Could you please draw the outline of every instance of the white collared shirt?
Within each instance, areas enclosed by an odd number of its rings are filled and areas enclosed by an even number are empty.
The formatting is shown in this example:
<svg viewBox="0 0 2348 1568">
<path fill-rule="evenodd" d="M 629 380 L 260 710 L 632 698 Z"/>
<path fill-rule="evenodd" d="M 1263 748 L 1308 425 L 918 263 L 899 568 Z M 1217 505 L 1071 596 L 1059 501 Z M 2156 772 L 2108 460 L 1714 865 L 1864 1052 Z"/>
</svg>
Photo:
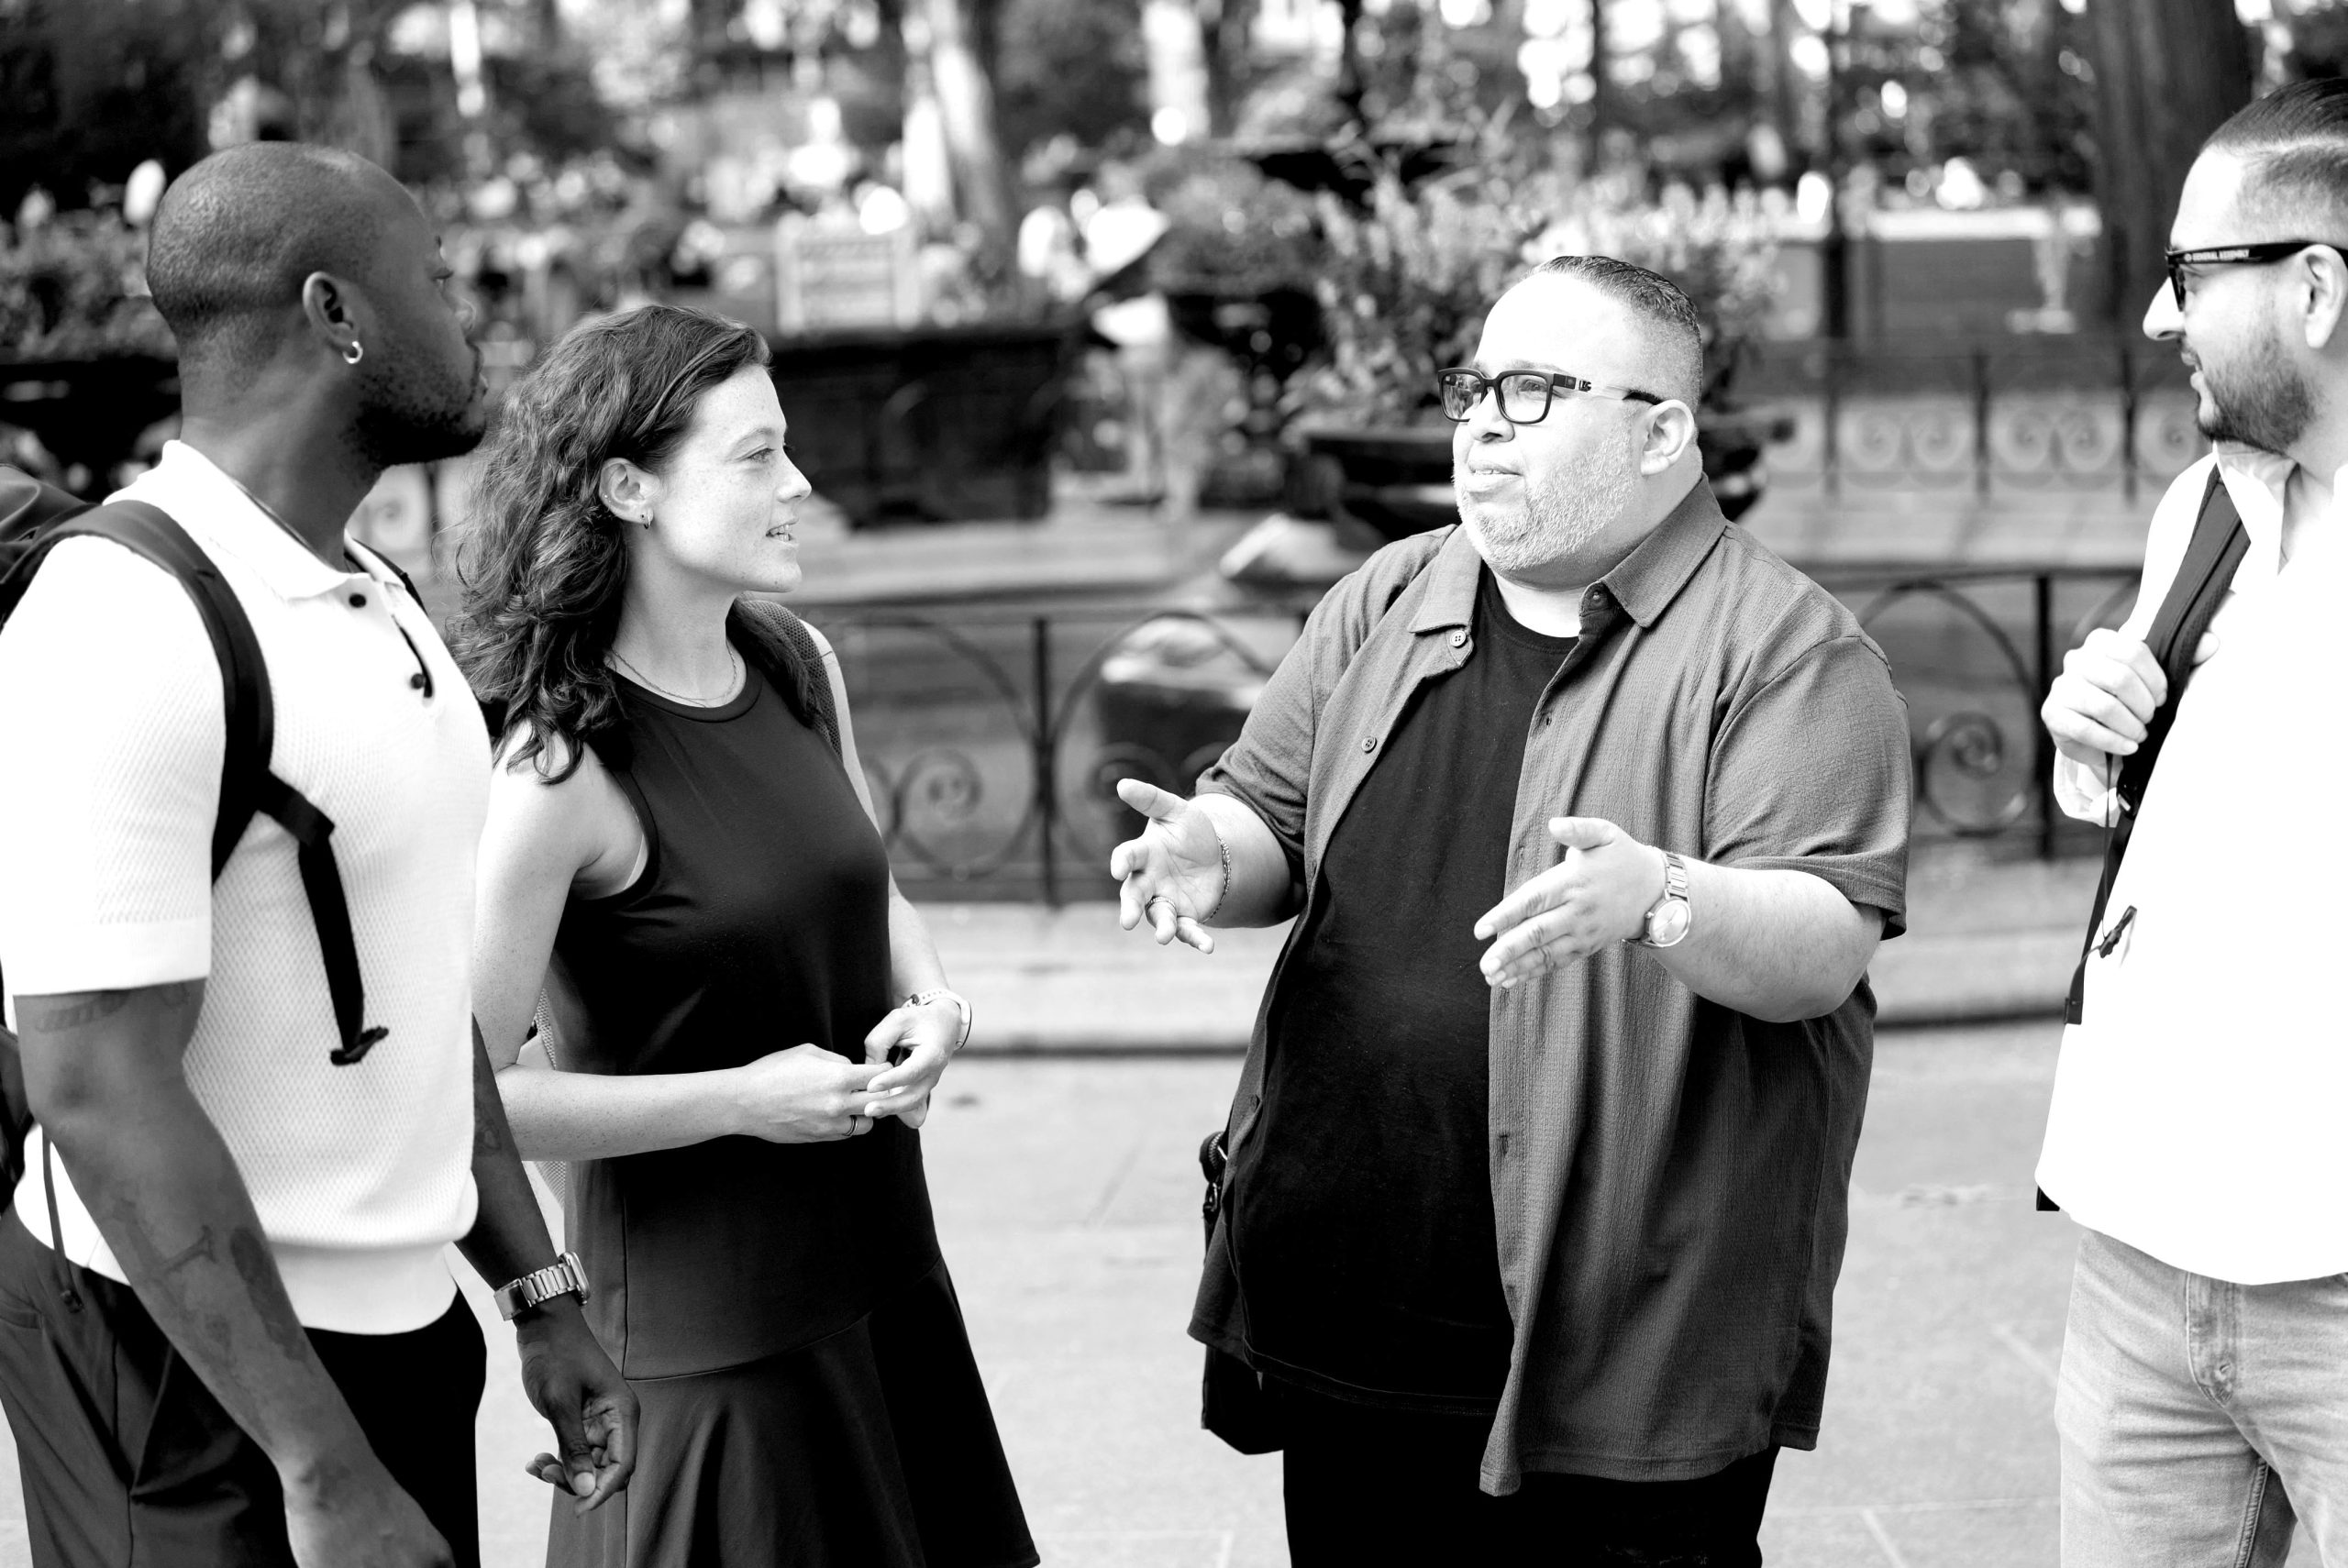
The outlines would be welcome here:
<svg viewBox="0 0 2348 1568">
<path fill-rule="evenodd" d="M 488 745 L 474 699 L 421 607 L 370 557 L 365 570 L 336 571 L 281 528 L 231 480 L 193 447 L 172 442 L 155 469 L 121 493 L 171 513 L 216 562 L 249 617 L 268 667 L 276 723 L 272 768 L 328 816 L 366 988 L 365 1024 L 389 1031 L 356 1065 L 329 1062 L 338 1036 L 316 933 L 289 834 L 257 814 L 215 884 L 208 859 L 225 740 L 219 666 L 192 601 L 172 577 L 110 542 L 72 539 L 55 547 L 0 635 L 0 969 L 13 996 L 136 988 L 204 977 L 205 997 L 183 1064 L 190 1085 L 234 1155 L 303 1323 L 342 1332 L 398 1333 L 431 1323 L 454 1294 L 441 1249 L 472 1227 L 472 1068 L 469 991 L 474 854 L 486 806 Z M 57 1198 L 64 1252 L 101 1275 L 124 1276 L 60 1165 Z M 46 1243 L 50 1231 L 38 1132 L 15 1203 L 27 1227 Z"/>
<path fill-rule="evenodd" d="M 2213 461 L 2249 533 L 2250 547 L 2211 627 L 2219 645 L 2183 692 L 2103 919 L 2107 934 L 2132 910 L 2110 953 L 2088 959 L 2082 1022 L 2066 1031 L 2037 1180 L 2078 1221 L 2187 1271 L 2246 1285 L 2318 1277 L 2348 1270 L 2348 1030 L 2339 981 L 2348 922 L 2335 898 L 2348 876 L 2348 838 L 2310 810 L 2305 783 L 2339 779 L 2348 744 L 2336 722 L 2340 628 L 2348 615 L 2348 553 L 2337 502 L 2320 512 L 2290 459 L 2229 447 L 2181 473 L 2153 516 L 2139 600 L 2121 631 L 2142 640 L 2182 562 Z M 2054 776 L 2058 799 L 2069 815 L 2101 822 L 2117 804 L 2095 772 L 2062 757 Z M 2272 766 L 2279 747 L 2295 759 L 2285 775 Z"/>
</svg>

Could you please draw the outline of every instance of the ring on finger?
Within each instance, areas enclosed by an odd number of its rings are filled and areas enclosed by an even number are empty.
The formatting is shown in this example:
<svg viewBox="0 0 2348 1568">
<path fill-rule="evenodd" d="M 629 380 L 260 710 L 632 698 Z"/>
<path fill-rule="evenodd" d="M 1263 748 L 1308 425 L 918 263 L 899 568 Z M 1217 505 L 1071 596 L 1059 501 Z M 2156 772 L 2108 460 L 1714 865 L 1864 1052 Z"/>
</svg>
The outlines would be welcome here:
<svg viewBox="0 0 2348 1568">
<path fill-rule="evenodd" d="M 1166 907 L 1169 914 L 1179 916 L 1169 897 L 1163 894 L 1154 894 L 1146 902 L 1145 911 L 1162 904 Z"/>
</svg>

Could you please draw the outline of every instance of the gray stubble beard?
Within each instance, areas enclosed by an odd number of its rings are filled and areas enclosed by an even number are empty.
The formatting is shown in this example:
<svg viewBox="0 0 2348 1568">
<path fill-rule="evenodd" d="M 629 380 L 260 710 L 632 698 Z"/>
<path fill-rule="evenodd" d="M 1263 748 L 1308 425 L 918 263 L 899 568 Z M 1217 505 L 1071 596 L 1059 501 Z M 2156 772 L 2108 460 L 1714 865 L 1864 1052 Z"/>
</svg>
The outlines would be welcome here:
<svg viewBox="0 0 2348 1568">
<path fill-rule="evenodd" d="M 1525 575 L 1585 550 L 1623 512 L 1635 482 L 1635 464 L 1625 458 L 1601 466 L 1602 454 L 1594 454 L 1572 469 L 1556 473 L 1538 490 L 1528 489 L 1525 506 L 1513 526 L 1495 527 L 1478 514 L 1468 499 L 1455 492 L 1463 518 L 1485 561 L 1496 571 L 1510 576 Z"/>
</svg>

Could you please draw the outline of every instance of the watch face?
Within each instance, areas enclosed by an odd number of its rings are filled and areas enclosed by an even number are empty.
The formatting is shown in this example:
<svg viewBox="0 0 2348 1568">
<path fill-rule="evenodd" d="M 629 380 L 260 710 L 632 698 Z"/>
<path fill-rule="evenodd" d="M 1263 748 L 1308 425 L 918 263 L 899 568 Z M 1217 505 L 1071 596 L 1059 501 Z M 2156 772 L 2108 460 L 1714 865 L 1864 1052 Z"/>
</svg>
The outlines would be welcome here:
<svg viewBox="0 0 2348 1568">
<path fill-rule="evenodd" d="M 1657 946 L 1668 946 L 1676 944 L 1687 935 L 1690 925 L 1690 907 L 1684 900 L 1669 899 L 1649 914 L 1647 938 L 1650 944 Z"/>
</svg>

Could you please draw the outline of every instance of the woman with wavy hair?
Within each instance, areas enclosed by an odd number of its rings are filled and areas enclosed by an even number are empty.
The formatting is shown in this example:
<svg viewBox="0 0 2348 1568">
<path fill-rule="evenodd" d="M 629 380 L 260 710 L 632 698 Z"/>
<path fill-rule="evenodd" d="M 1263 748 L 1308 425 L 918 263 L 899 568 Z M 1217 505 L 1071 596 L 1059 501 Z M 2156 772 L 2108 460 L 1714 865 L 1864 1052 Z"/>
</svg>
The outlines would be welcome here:
<svg viewBox="0 0 2348 1568">
<path fill-rule="evenodd" d="M 1037 1562 L 934 1231 L 916 1130 L 969 1021 L 918 916 L 895 887 L 870 812 L 836 658 L 818 635 L 759 595 L 799 585 L 794 510 L 810 488 L 789 457 L 765 346 L 755 331 L 697 312 L 654 304 L 574 328 L 512 388 L 476 488 L 455 646 L 481 698 L 504 719 L 479 871 L 474 1006 L 524 1154 L 568 1164 L 568 1233 L 585 1267 L 588 1316 L 642 1403 L 638 1469 L 624 1510 L 555 1507 L 549 1564 L 1011 1568 Z M 543 990 L 559 1060 L 524 1050 Z"/>
</svg>

